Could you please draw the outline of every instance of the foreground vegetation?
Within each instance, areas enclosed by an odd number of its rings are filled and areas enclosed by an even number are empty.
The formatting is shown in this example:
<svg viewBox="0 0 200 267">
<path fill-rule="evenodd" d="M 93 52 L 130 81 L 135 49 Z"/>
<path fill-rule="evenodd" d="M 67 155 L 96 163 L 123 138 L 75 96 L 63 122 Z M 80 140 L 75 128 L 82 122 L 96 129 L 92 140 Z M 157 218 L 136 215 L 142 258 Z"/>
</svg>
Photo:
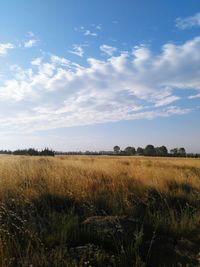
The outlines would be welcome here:
<svg viewBox="0 0 200 267">
<path fill-rule="evenodd" d="M 174 266 L 199 266 L 200 238 L 200 159 L 137 157 L 91 157 L 87 156 L 39 157 L 5 156 L 0 159 L 0 267 L 15 266 L 25 267 L 32 266 L 42 267 L 87 266 L 115 266 L 128 267 L 135 266 L 139 267 Z"/>
</svg>

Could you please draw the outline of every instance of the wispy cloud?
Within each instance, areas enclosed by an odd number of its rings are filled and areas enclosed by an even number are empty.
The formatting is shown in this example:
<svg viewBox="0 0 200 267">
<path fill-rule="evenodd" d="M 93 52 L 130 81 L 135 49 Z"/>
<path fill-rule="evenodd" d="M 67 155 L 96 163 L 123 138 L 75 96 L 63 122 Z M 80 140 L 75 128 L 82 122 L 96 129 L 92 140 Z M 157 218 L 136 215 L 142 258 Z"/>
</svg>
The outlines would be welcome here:
<svg viewBox="0 0 200 267">
<path fill-rule="evenodd" d="M 30 31 L 27 33 L 29 37 L 35 37 L 35 34 L 31 31 Z"/>
<path fill-rule="evenodd" d="M 200 93 L 198 94 L 189 96 L 189 97 L 187 98 L 192 99 L 200 98 Z"/>
<path fill-rule="evenodd" d="M 91 36 L 96 37 L 99 35 L 95 32 L 90 31 L 92 30 L 85 30 L 84 33 L 85 36 Z"/>
<path fill-rule="evenodd" d="M 99 35 L 97 34 L 96 30 L 99 31 L 102 29 L 100 23 L 99 25 L 91 24 L 90 27 L 81 26 L 79 27 L 75 27 L 74 30 L 83 33 L 83 35 L 87 36 L 96 37 Z"/>
<path fill-rule="evenodd" d="M 91 27 L 96 30 L 101 31 L 102 29 L 102 25 L 100 24 L 91 24 Z"/>
<path fill-rule="evenodd" d="M 115 47 L 104 44 L 100 46 L 100 50 L 109 56 L 112 56 L 114 52 L 118 51 L 117 50 L 117 48 Z"/>
<path fill-rule="evenodd" d="M 9 49 L 11 49 L 15 48 L 15 45 L 11 43 L 0 43 L 0 56 L 2 56 L 6 55 Z"/>
<path fill-rule="evenodd" d="M 200 12 L 198 13 L 197 13 L 193 16 L 186 17 L 184 18 L 180 17 L 176 19 L 176 27 L 183 30 L 188 28 L 195 27 L 200 27 Z"/>
<path fill-rule="evenodd" d="M 71 51 L 70 49 L 69 52 L 76 55 L 80 57 L 83 57 L 84 53 L 84 50 L 82 46 L 77 44 L 74 44 Z"/>
<path fill-rule="evenodd" d="M 24 42 L 24 47 L 26 48 L 30 48 L 36 45 L 37 41 L 36 39 L 31 39 L 29 40 Z"/>
<path fill-rule="evenodd" d="M 34 59 L 31 61 L 31 64 L 35 66 L 39 66 L 41 64 L 42 60 L 43 59 L 39 57 Z"/>
<path fill-rule="evenodd" d="M 101 24 L 99 24 L 94 27 L 98 30 L 102 30 L 102 28 Z"/>
<path fill-rule="evenodd" d="M 169 92 L 169 96 L 166 95 L 166 97 L 161 96 L 161 99 L 158 99 L 155 104 L 155 107 L 159 107 L 168 105 L 180 99 L 180 97 L 172 95 L 171 96 Z"/>
<path fill-rule="evenodd" d="M 50 55 L 48 59 L 35 58 L 30 62 L 30 66 L 27 70 L 16 65 L 11 71 L 13 78 L 4 80 L 0 88 L 0 129 L 25 132 L 52 129 L 62 127 L 68 127 L 125 120 L 146 119 L 152 119 L 158 117 L 167 117 L 176 115 L 183 115 L 192 111 L 187 105 L 187 98 L 184 99 L 185 103 L 183 108 L 181 105 L 181 96 L 177 94 L 177 89 L 182 90 L 191 90 L 191 94 L 190 99 L 194 99 L 194 89 L 196 92 L 196 96 L 200 94 L 200 77 L 199 73 L 200 65 L 200 36 L 179 45 L 168 43 L 163 46 L 160 53 L 155 54 L 148 48 L 144 46 L 133 47 L 133 51 L 125 51 L 120 53 L 116 56 L 110 55 L 106 60 L 100 60 L 96 58 L 87 58 L 88 66 L 82 66 L 66 58 L 55 55 Z"/>
</svg>

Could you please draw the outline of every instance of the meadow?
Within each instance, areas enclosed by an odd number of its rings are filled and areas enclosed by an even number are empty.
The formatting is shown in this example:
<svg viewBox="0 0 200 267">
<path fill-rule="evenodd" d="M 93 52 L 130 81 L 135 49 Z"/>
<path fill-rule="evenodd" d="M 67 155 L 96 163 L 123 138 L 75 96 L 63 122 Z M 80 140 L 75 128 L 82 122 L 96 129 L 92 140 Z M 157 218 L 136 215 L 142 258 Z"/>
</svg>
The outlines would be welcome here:
<svg viewBox="0 0 200 267">
<path fill-rule="evenodd" d="M 0 267 L 53 267 L 112 266 L 119 267 L 200 266 L 200 159 L 147 157 L 93 156 L 67 156 L 45 157 L 11 156 L 2 156 L 0 160 Z"/>
</svg>

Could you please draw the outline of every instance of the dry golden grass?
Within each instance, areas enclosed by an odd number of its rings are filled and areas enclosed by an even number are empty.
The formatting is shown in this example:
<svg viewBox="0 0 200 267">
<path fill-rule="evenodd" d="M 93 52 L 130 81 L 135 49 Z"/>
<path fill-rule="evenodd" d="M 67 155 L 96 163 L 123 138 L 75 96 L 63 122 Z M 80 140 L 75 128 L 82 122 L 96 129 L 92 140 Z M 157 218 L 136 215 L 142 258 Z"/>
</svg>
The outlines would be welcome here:
<svg viewBox="0 0 200 267">
<path fill-rule="evenodd" d="M 52 240 L 52 233 L 46 233 L 44 238 L 43 230 L 38 230 L 38 225 L 44 227 L 43 220 L 53 225 L 59 224 L 58 220 L 62 220 L 64 212 L 59 213 L 59 207 L 55 207 L 56 213 L 52 216 L 52 203 L 44 202 L 44 196 L 51 196 L 68 201 L 79 208 L 70 220 L 77 228 L 77 217 L 80 222 L 88 216 L 97 215 L 128 215 L 135 216 L 157 228 L 171 235 L 193 239 L 197 238 L 199 234 L 200 218 L 200 159 L 139 157 L 77 156 L 41 157 L 13 156 L 1 156 L 0 161 L 0 196 L 1 206 L 0 223 L 5 227 L 1 227 L 0 250 L 0 267 L 15 266 L 29 266 L 33 261 L 36 266 L 49 266 L 47 258 L 52 257 L 55 261 L 54 266 L 76 266 L 59 263 L 59 257 L 64 258 L 62 249 L 58 248 L 58 255 L 51 256 L 55 251 L 41 253 L 46 240 Z M 36 240 L 28 242 L 27 232 L 32 236 L 37 236 L 40 241 L 37 245 L 37 252 L 34 248 Z M 35 218 L 31 210 L 33 204 L 35 214 L 39 213 L 38 217 L 41 221 L 32 223 Z M 23 226 L 24 240 L 22 245 L 20 239 L 22 234 L 18 224 Z M 45 212 L 44 218 L 40 215 L 41 204 Z M 70 233 L 70 228 L 65 232 L 65 236 Z M 12 228 L 16 221 L 17 221 L 15 230 Z M 11 260 L 10 266 L 5 258 Z M 58 244 L 61 240 L 55 240 Z"/>
<path fill-rule="evenodd" d="M 122 190 L 125 198 L 127 194 L 132 193 L 132 187 L 138 185 L 142 190 L 146 188 L 153 187 L 163 193 L 168 191 L 170 182 L 180 184 L 186 183 L 190 185 L 196 190 L 200 190 L 200 159 L 170 158 L 127 157 L 109 157 L 65 156 L 52 158 L 12 156 L 0 157 L 0 198 L 2 199 L 10 194 L 32 198 L 44 193 L 66 196 L 70 195 L 77 199 L 80 199 L 89 197 L 105 187 L 109 189 L 111 194 L 115 194 L 118 190 Z M 140 194 L 140 190 L 135 192 L 136 194 Z M 177 186 L 177 194 L 180 193 Z"/>
</svg>

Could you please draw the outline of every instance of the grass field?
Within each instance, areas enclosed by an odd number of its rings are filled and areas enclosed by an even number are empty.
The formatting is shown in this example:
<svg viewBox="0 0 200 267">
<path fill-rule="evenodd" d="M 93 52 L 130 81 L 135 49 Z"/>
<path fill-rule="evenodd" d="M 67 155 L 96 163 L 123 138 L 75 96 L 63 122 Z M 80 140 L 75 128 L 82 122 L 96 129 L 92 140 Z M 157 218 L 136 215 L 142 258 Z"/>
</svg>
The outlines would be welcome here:
<svg viewBox="0 0 200 267">
<path fill-rule="evenodd" d="M 199 266 L 200 238 L 200 159 L 172 158 L 124 157 L 103 157 L 71 156 L 46 158 L 48 157 L 30 157 L 6 156 L 0 158 L 0 266 L 32 267 L 93 266 L 119 266 L 123 267 L 135 266 L 139 267 L 144 266 Z"/>
</svg>

